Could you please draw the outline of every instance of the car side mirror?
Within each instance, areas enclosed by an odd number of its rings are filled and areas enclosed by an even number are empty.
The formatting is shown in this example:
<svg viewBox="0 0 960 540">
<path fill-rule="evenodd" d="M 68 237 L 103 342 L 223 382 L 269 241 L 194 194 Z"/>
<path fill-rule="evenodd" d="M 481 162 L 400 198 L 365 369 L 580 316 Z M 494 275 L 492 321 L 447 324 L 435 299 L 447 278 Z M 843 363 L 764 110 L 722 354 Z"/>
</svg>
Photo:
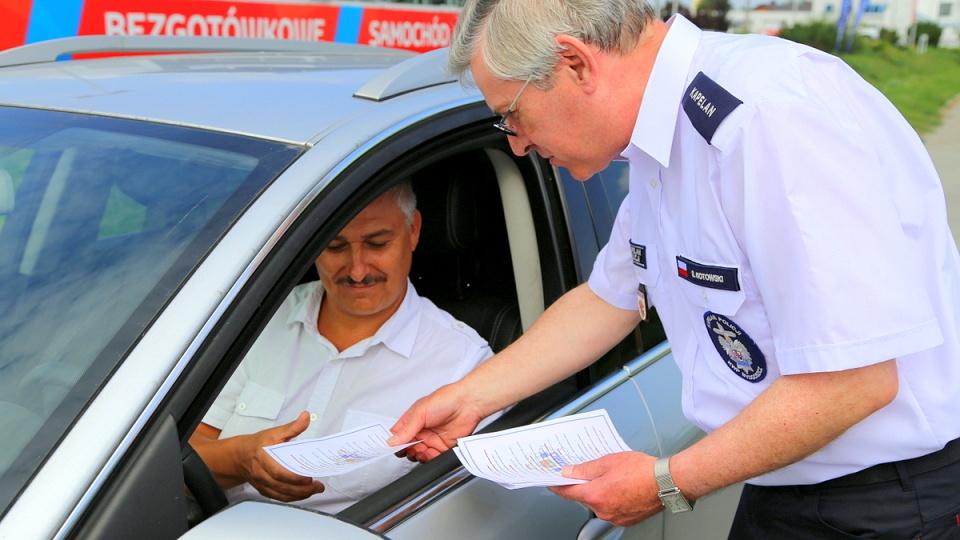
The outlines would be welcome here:
<svg viewBox="0 0 960 540">
<path fill-rule="evenodd" d="M 9 172 L 4 169 L 0 169 L 0 215 L 6 215 L 11 213 L 14 208 L 14 190 L 13 179 Z"/>
</svg>

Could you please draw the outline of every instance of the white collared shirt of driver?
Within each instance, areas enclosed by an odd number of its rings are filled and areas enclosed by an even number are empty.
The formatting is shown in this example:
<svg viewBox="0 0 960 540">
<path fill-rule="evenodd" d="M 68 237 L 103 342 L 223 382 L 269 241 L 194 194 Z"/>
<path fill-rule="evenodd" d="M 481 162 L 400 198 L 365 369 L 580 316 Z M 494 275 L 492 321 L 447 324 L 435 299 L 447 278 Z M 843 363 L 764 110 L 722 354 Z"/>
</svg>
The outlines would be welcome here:
<svg viewBox="0 0 960 540">
<path fill-rule="evenodd" d="M 294 289 L 268 324 L 202 421 L 221 430 L 221 438 L 251 433 L 292 422 L 302 410 L 311 412 L 310 426 L 297 439 L 317 438 L 371 423 L 381 423 L 388 428 L 417 400 L 443 385 L 456 381 L 493 354 L 485 341 L 471 328 L 417 294 L 408 280 L 407 294 L 397 312 L 371 337 L 339 353 L 333 345 L 317 331 L 317 318 L 323 293 L 320 282 L 305 283 Z M 407 460 L 387 457 L 361 469 L 339 476 L 321 479 L 327 490 L 297 504 L 334 513 L 402 476 L 416 465 Z M 251 485 L 245 484 L 227 491 L 230 500 L 265 499 Z"/>
<path fill-rule="evenodd" d="M 680 16 L 674 17 L 644 95 L 631 143 L 622 155 L 630 161 L 630 191 L 619 212 L 609 241 L 598 257 L 589 281 L 591 289 L 613 306 L 636 310 L 638 282 L 645 285 L 649 304 L 658 310 L 683 376 L 682 399 L 685 416 L 708 432 L 727 422 L 781 375 L 852 369 L 897 357 L 901 389 L 894 401 L 803 461 L 750 481 L 762 485 L 807 484 L 841 476 L 875 464 L 928 454 L 960 435 L 957 389 L 960 385 L 960 350 L 957 309 L 960 304 L 960 257 L 946 221 L 945 204 L 940 180 L 919 138 L 889 102 L 837 58 L 794 43 L 766 36 L 741 36 L 703 32 Z M 680 107 L 686 88 L 700 71 L 743 102 L 724 119 L 708 144 Z M 755 343 L 766 362 L 767 374 L 759 383 L 745 379 L 728 366 L 703 320 L 711 313 L 735 324 Z M 682 259 L 737 272 L 737 290 L 719 290 L 678 276 Z M 630 243 L 646 249 L 645 268 L 632 263 Z"/>
</svg>

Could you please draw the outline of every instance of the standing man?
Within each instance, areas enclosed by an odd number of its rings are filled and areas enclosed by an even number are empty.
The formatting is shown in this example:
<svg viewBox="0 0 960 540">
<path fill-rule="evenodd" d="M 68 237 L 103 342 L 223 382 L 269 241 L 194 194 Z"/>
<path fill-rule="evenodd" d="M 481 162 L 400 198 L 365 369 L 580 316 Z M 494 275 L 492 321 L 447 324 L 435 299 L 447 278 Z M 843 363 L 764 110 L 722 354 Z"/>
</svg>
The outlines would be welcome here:
<svg viewBox="0 0 960 540">
<path fill-rule="evenodd" d="M 684 415 L 710 434 L 678 455 L 657 457 L 635 452 L 616 454 L 563 471 L 588 483 L 550 489 L 618 525 L 633 525 L 662 510 L 690 511 L 695 500 L 725 486 L 747 481 L 730 538 L 957 538 L 960 534 L 960 355 L 957 309 L 960 304 L 960 261 L 947 224 L 942 186 L 919 138 L 891 104 L 836 57 L 776 37 L 704 33 L 680 15 L 661 23 L 643 0 L 469 0 L 458 22 L 448 60 L 453 73 L 471 73 L 517 155 L 534 152 L 585 180 L 617 158 L 630 161 L 630 190 L 588 282 L 557 301 L 520 340 L 463 379 L 416 403 L 393 428 L 395 444 L 433 433 L 448 433 L 408 449 L 408 455 L 423 461 L 450 447 L 486 415 L 568 376 L 592 362 L 629 332 L 652 306 L 657 308 L 682 374 Z"/>
<path fill-rule="evenodd" d="M 402 476 L 415 464 L 384 459 L 347 474 L 316 480 L 289 472 L 270 457 L 262 447 L 299 438 L 317 438 L 375 422 L 390 426 L 412 402 L 446 383 L 457 380 L 493 354 L 485 341 L 473 330 L 416 293 L 408 277 L 422 222 L 411 186 L 405 181 L 379 197 L 358 214 L 330 243 L 315 261 L 320 280 L 300 285 L 292 291 L 253 346 L 189 440 L 232 500 L 265 497 L 289 502 L 301 500 L 303 506 L 334 513 Z"/>
</svg>

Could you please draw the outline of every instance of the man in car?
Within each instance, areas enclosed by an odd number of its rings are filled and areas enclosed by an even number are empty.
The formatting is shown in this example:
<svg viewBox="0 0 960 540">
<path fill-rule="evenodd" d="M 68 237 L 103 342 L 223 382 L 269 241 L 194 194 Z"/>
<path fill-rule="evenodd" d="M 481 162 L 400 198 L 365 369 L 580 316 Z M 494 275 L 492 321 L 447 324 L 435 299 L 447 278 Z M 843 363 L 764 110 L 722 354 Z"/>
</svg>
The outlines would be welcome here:
<svg viewBox="0 0 960 540">
<path fill-rule="evenodd" d="M 303 505 L 333 513 L 398 478 L 410 469 L 410 463 L 383 458 L 359 470 L 335 477 L 315 479 L 292 474 L 267 455 L 263 447 L 300 438 L 316 438 L 378 421 L 388 427 L 418 398 L 447 383 L 455 381 L 493 354 L 479 334 L 417 294 L 408 277 L 421 226 L 421 217 L 409 181 L 392 188 L 369 205 L 337 235 L 315 261 L 320 280 L 295 287 L 265 329 L 189 440 L 232 499 L 266 497 L 283 501 L 303 501 Z"/>
<path fill-rule="evenodd" d="M 585 180 L 618 158 L 630 161 L 630 191 L 587 283 L 564 296 L 518 341 L 463 379 L 418 402 L 393 429 L 395 444 L 442 432 L 406 452 L 425 460 L 448 448 L 486 415 L 581 370 L 631 331 L 651 307 L 656 307 L 683 377 L 682 399 L 685 416 L 710 434 L 672 457 L 623 452 L 564 470 L 564 475 L 589 482 L 551 489 L 562 497 L 580 502 L 616 525 L 633 525 L 663 510 L 689 511 L 695 500 L 723 487 L 747 481 L 730 538 L 956 538 L 960 533 L 960 322 L 960 257 L 947 224 L 942 185 L 918 136 L 891 104 L 837 58 L 779 38 L 704 33 L 679 15 L 664 24 L 643 0 L 469 0 L 461 11 L 449 56 L 451 71 L 463 75 L 469 69 L 517 155 L 533 152 Z"/>
</svg>

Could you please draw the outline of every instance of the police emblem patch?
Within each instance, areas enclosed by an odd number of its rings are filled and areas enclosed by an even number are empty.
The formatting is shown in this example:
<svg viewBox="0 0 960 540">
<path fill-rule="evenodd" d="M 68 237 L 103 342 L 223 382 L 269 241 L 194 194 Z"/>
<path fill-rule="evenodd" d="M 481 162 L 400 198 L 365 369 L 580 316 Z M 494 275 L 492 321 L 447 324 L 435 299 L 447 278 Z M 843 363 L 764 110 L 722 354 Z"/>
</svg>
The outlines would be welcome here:
<svg viewBox="0 0 960 540">
<path fill-rule="evenodd" d="M 716 349 L 731 370 L 743 379 L 754 383 L 762 381 L 765 377 L 767 372 L 765 358 L 762 352 L 753 340 L 735 323 L 726 317 L 708 311 L 703 315 L 707 331 Z"/>
</svg>

